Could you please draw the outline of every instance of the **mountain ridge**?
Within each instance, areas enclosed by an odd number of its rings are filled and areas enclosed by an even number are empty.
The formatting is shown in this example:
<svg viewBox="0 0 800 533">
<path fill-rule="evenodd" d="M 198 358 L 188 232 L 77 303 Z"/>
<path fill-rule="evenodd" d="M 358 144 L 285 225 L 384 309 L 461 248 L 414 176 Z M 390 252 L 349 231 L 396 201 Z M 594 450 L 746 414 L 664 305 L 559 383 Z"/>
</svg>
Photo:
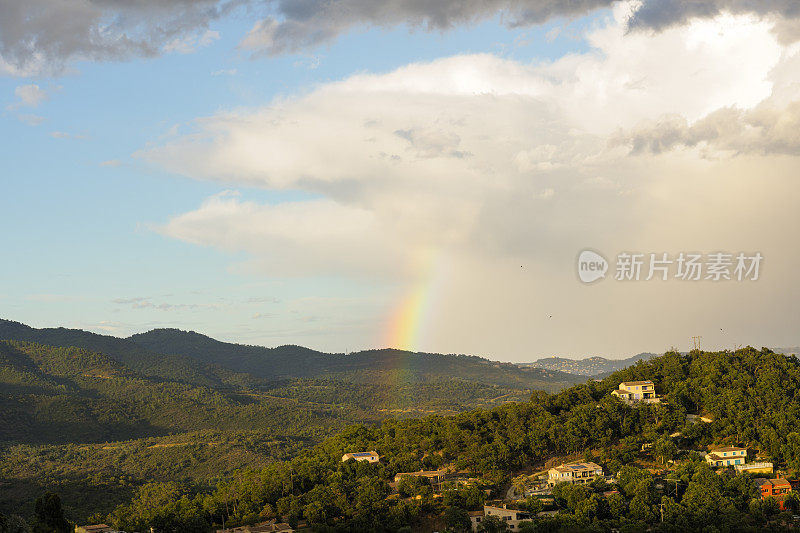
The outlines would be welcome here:
<svg viewBox="0 0 800 533">
<path fill-rule="evenodd" d="M 627 367 L 641 360 L 646 361 L 660 355 L 650 352 L 643 352 L 624 359 L 611 359 L 600 356 L 594 356 L 581 359 L 571 359 L 563 357 L 554 357 L 542 358 L 529 363 L 520 363 L 519 365 L 526 368 L 541 368 L 566 372 L 577 375 L 591 377 L 602 376 Z"/>
</svg>

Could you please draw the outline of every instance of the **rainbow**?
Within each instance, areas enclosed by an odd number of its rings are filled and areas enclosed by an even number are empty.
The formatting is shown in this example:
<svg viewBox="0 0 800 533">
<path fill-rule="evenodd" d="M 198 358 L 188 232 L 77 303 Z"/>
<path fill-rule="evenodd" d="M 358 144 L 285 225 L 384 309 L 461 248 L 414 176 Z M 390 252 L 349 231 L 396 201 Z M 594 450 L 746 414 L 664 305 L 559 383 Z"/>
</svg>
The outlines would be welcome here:
<svg viewBox="0 0 800 533">
<path fill-rule="evenodd" d="M 385 334 L 384 346 L 392 348 L 410 351 L 420 351 L 426 342 L 430 342 L 429 335 L 430 325 L 434 317 L 439 294 L 446 278 L 442 275 L 444 261 L 442 254 L 436 253 L 429 256 L 427 260 L 423 261 L 423 275 L 419 277 L 410 290 L 401 299 L 390 319 Z"/>
</svg>

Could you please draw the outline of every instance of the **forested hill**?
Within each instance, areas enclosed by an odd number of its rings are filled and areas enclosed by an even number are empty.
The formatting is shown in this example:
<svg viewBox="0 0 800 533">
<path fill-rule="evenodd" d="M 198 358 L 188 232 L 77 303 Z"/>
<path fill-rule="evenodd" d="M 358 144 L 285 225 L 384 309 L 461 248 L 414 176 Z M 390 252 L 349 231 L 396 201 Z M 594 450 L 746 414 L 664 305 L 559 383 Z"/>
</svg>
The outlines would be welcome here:
<svg viewBox="0 0 800 533">
<path fill-rule="evenodd" d="M 419 353 L 389 349 L 364 351 L 351 354 L 329 354 L 294 345 L 269 348 L 221 342 L 201 334 L 173 329 L 157 329 L 125 339 L 68 328 L 48 328 L 38 329 L 16 322 L 0 319 L 0 339 L 32 342 L 51 346 L 68 347 L 73 346 L 104 354 L 147 376 L 197 385 L 215 387 L 261 386 L 279 380 L 298 378 L 319 378 L 368 383 L 384 382 L 403 383 L 437 380 L 463 379 L 496 386 L 553 391 L 584 381 L 585 377 L 544 369 L 523 369 L 513 364 L 496 362 L 474 356 Z"/>
<path fill-rule="evenodd" d="M 553 490 L 558 515 L 537 519 L 526 531 L 754 531 L 787 529 L 792 515 L 780 515 L 775 500 L 762 501 L 751 477 L 728 470 L 715 473 L 701 457 L 712 445 L 739 445 L 791 475 L 800 474 L 800 365 L 797 358 L 749 348 L 734 352 L 669 353 L 618 372 L 600 382 L 590 381 L 555 394 L 534 393 L 530 401 L 453 415 L 404 420 L 388 420 L 380 426 L 353 426 L 294 459 L 252 472 L 245 471 L 206 494 L 175 484 L 150 486 L 107 518 L 118 526 L 138 530 L 157 523 L 166 531 L 209 531 L 213 524 L 254 522 L 272 517 L 305 520 L 319 531 L 396 531 L 408 527 L 424 531 L 465 528 L 466 512 L 481 507 L 485 488 L 501 498 L 514 475 L 541 469 L 545 460 L 560 461 L 583 457 L 599 463 L 607 473 L 615 474 L 618 484 L 610 487 L 604 482 Z M 471 473 L 472 486 L 448 490 L 438 499 L 425 483 L 400 484 L 401 496 L 392 498 L 389 483 L 397 472 L 412 472 L 424 468 L 444 468 Z M 629 407 L 609 393 L 622 381 L 652 379 L 665 402 Z M 354 450 L 375 450 L 383 457 L 380 464 L 341 463 L 342 453 Z M 686 413 L 706 412 L 714 422 L 691 424 Z M 787 502 L 791 509 L 800 509 L 800 500 L 792 495 Z M 539 511 L 541 502 L 521 503 Z M 652 445 L 651 451 L 641 451 L 643 444 Z"/>
<path fill-rule="evenodd" d="M 361 351 L 349 354 L 330 354 L 292 345 L 269 348 L 221 342 L 201 334 L 173 329 L 157 329 L 130 337 L 131 341 L 153 352 L 175 354 L 190 357 L 202 362 L 220 365 L 232 370 L 270 379 L 291 378 L 333 378 L 357 381 L 372 381 L 383 378 L 411 382 L 424 380 L 457 378 L 504 386 L 517 386 L 554 391 L 567 385 L 583 382 L 585 378 L 562 372 L 539 369 L 522 369 L 513 364 L 496 362 L 475 356 L 420 353 L 391 349 Z"/>
<path fill-rule="evenodd" d="M 242 468 L 253 468 L 293 456 L 354 422 L 375 424 L 385 419 L 454 413 L 528 399 L 533 388 L 555 392 L 584 378 L 546 371 L 528 371 L 474 357 L 421 354 L 388 350 L 353 354 L 327 354 L 292 346 L 270 349 L 222 343 L 196 333 L 160 332 L 162 340 L 172 338 L 171 344 L 143 346 L 132 340 L 63 328 L 37 329 L 15 322 L 0 320 L 0 513 L 17 512 L 32 513 L 34 500 L 48 487 L 59 492 L 74 519 L 86 520 L 94 512 L 107 513 L 147 482 L 179 480 L 197 490 L 209 490 L 219 480 Z"/>
<path fill-rule="evenodd" d="M 101 335 L 77 329 L 57 328 L 47 328 L 37 329 L 18 322 L 0 319 L 0 340 L 9 340 L 30 342 L 57 347 L 75 347 L 106 355 L 143 375 L 168 380 L 213 387 L 235 384 L 248 384 L 249 378 L 217 365 L 200 363 L 195 359 L 177 354 L 164 355 L 152 352 L 130 340 L 106 335 Z"/>
</svg>

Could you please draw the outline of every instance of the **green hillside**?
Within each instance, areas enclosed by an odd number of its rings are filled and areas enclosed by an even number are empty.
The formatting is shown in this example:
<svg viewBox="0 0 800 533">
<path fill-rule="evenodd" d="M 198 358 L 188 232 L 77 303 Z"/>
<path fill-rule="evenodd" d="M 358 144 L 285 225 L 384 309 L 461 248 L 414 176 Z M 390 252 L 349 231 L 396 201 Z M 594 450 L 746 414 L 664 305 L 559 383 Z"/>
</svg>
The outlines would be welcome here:
<svg viewBox="0 0 800 533">
<path fill-rule="evenodd" d="M 104 354 L 144 376 L 215 388 L 258 387 L 279 380 L 302 378 L 330 378 L 352 382 L 387 384 L 459 379 L 506 387 L 554 391 L 585 381 L 586 377 L 545 369 L 524 369 L 509 363 L 500 363 L 473 356 L 418 353 L 391 349 L 363 351 L 351 354 L 329 354 L 294 345 L 269 348 L 221 342 L 201 334 L 173 329 L 157 329 L 125 339 L 66 328 L 32 328 L 21 323 L 0 319 L 0 340 L 15 340 L 62 347 L 77 347 Z"/>
<path fill-rule="evenodd" d="M 57 348 L 22 342 L 4 341 L 0 343 L 0 378 L 4 383 L 0 415 L 0 441 L 35 443 L 90 443 L 165 435 L 181 432 L 204 430 L 233 430 L 264 428 L 280 433 L 290 432 L 294 436 L 317 437 L 328 433 L 336 421 L 359 420 L 367 415 L 355 409 L 341 410 L 334 406 L 300 400 L 293 401 L 265 394 L 246 394 L 242 391 L 220 390 L 141 376 L 106 356 L 78 348 Z"/>
<path fill-rule="evenodd" d="M 362 351 L 349 354 L 328 354 L 297 346 L 289 345 L 272 348 L 225 343 L 195 332 L 187 332 L 174 329 L 158 329 L 132 336 L 128 339 L 152 352 L 178 354 L 205 363 L 212 363 L 236 371 L 267 379 L 332 377 L 354 381 L 373 382 L 380 378 L 414 382 L 433 379 L 452 378 L 478 381 L 489 384 L 555 391 L 568 385 L 583 382 L 585 378 L 558 371 L 539 369 L 523 369 L 513 364 L 504 364 L 473 356 L 418 353 L 392 349 Z"/>
<path fill-rule="evenodd" d="M 268 381 L 252 378 L 260 386 L 208 386 L 145 375 L 104 354 L 77 347 L 56 347 L 21 341 L 0 341 L 0 513 L 23 508 L 30 514 L 34 499 L 47 487 L 59 489 L 72 516 L 85 520 L 94 512 L 108 512 L 148 481 L 179 480 L 199 489 L 211 489 L 217 481 L 237 469 L 261 467 L 273 461 L 290 457 L 353 423 L 376 423 L 388 417 L 410 417 L 454 413 L 478 407 L 486 408 L 527 398 L 531 390 L 450 378 L 431 378 L 421 383 L 402 379 L 359 381 L 327 378 Z M 90 334 L 79 338 L 94 340 Z"/>
<path fill-rule="evenodd" d="M 715 473 L 701 458 L 710 445 L 742 445 L 790 474 L 800 474 L 800 363 L 796 358 L 748 348 L 734 352 L 693 352 L 683 355 L 672 352 L 616 373 L 600 382 L 592 381 L 555 394 L 535 393 L 529 401 L 448 416 L 386 421 L 379 426 L 353 426 L 290 461 L 271 464 L 262 470 L 240 473 L 211 492 L 194 495 L 189 486 L 153 484 L 107 518 L 122 527 L 141 528 L 151 523 L 175 531 L 210 528 L 211 524 L 251 522 L 274 516 L 306 521 L 319 530 L 396 531 L 407 526 L 427 531 L 462 524 L 466 512 L 482 504 L 485 488 L 500 496 L 514 475 L 537 470 L 548 460 L 586 457 L 616 475 L 618 485 L 610 487 L 602 481 L 587 486 L 559 487 L 553 492 L 557 515 L 536 520 L 526 531 L 647 531 L 740 531 L 785 530 L 792 514 L 781 515 L 774 500 L 759 500 L 751 477 L 728 470 Z M 445 491 L 441 500 L 423 483 L 401 485 L 400 497 L 391 497 L 388 483 L 397 472 L 415 471 L 424 468 L 448 468 L 471 473 L 475 486 Z M 663 404 L 627 406 L 609 394 L 622 380 L 653 379 Z M 343 451 L 374 449 L 383 457 L 380 465 L 340 463 Z M 710 414 L 714 423 L 691 425 L 685 414 L 700 411 Z M 800 499 L 792 495 L 786 502 L 790 509 L 800 509 Z M 539 511 L 542 502 L 520 503 Z M 641 452 L 641 444 L 653 443 L 651 451 Z"/>
<path fill-rule="evenodd" d="M 248 376 L 240 375 L 218 365 L 198 363 L 195 359 L 179 355 L 166 355 L 152 352 L 129 340 L 74 329 L 60 328 L 48 328 L 36 329 L 17 322 L 0 319 L 0 340 L 12 340 L 30 342 L 51 346 L 66 347 L 76 347 L 104 354 L 143 375 L 163 379 L 213 387 L 231 385 L 250 384 L 253 380 Z"/>
</svg>

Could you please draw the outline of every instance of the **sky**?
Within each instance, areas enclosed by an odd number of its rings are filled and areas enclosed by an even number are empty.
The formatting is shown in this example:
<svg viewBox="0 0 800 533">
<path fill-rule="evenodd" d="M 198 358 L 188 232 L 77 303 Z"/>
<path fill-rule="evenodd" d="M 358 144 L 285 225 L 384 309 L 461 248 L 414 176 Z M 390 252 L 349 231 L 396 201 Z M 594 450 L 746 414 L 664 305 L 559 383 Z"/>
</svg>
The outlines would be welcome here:
<svg viewBox="0 0 800 533">
<path fill-rule="evenodd" d="M 799 345 L 800 67 L 800 4 L 793 0 L 629 1 L 488 0 L 421 2 L 409 0 L 121 0 L 0 0 L 0 206 L 5 228 L 0 234 L 0 316 L 38 327 L 73 327 L 121 337 L 163 326 L 198 331 L 221 340 L 269 346 L 297 344 L 335 353 L 386 347 L 432 352 L 471 354 L 518 363 L 542 357 L 626 357 L 639 352 L 690 348 L 696 335 L 703 349 L 731 349 L 739 345 L 786 347 Z"/>
</svg>

